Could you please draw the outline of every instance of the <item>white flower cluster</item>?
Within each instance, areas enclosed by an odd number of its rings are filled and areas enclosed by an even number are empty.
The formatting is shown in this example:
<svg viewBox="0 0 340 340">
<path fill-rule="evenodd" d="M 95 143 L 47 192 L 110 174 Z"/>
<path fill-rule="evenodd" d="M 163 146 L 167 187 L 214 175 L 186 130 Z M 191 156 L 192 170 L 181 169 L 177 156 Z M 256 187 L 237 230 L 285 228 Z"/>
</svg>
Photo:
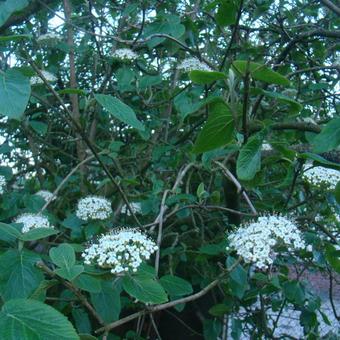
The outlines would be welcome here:
<svg viewBox="0 0 340 340">
<path fill-rule="evenodd" d="M 42 215 L 38 214 L 29 213 L 25 213 L 16 218 L 14 222 L 17 223 L 22 223 L 23 225 L 22 229 L 22 233 L 25 233 L 33 229 L 40 228 L 49 228 L 54 229 L 54 226 L 50 224 L 48 218 Z"/>
<path fill-rule="evenodd" d="M 134 60 L 138 58 L 138 54 L 137 54 L 133 51 L 131 49 L 125 48 L 121 48 L 123 49 L 117 49 L 114 51 L 113 52 L 112 56 L 115 58 L 123 60 Z"/>
<path fill-rule="evenodd" d="M 88 196 L 81 199 L 78 203 L 76 213 L 77 217 L 85 221 L 92 220 L 104 220 L 110 217 L 112 210 L 110 201 L 103 197 L 97 196 Z"/>
<path fill-rule="evenodd" d="M 268 143 L 263 143 L 261 149 L 263 151 L 271 151 L 273 150 L 272 146 Z"/>
<path fill-rule="evenodd" d="M 4 176 L 0 175 L 0 195 L 4 193 L 5 191 L 6 184 L 6 180 Z"/>
<path fill-rule="evenodd" d="M 138 230 L 126 229 L 120 229 L 120 230 L 101 236 L 97 243 L 91 244 L 82 254 L 85 264 L 89 264 L 93 263 L 105 268 L 111 268 L 111 273 L 116 274 L 130 271 L 135 272 L 144 260 L 148 260 L 153 253 L 158 249 L 154 241 L 149 238 Z"/>
<path fill-rule="evenodd" d="M 311 184 L 318 187 L 323 187 L 330 190 L 334 190 L 336 185 L 340 180 L 340 171 L 334 169 L 326 168 L 320 166 L 314 167 L 312 167 L 312 169 L 310 164 L 306 164 L 304 167 L 304 171 L 302 177 L 305 180 Z"/>
<path fill-rule="evenodd" d="M 187 72 L 195 70 L 206 71 L 212 71 L 212 69 L 205 63 L 196 58 L 186 58 L 188 59 L 184 59 L 178 67 L 178 69 L 181 69 Z"/>
<path fill-rule="evenodd" d="M 141 213 L 141 203 L 137 202 L 132 202 L 131 204 L 130 202 L 130 207 L 131 207 L 135 215 L 136 214 Z M 131 213 L 127 206 L 128 205 L 123 205 L 121 209 L 121 213 L 124 214 L 128 215 L 126 216 L 131 216 Z"/>
<path fill-rule="evenodd" d="M 237 254 L 243 258 L 246 263 L 253 263 L 257 268 L 264 269 L 272 264 L 277 254 L 275 250 L 275 246 L 280 245 L 286 245 L 289 250 L 305 248 L 305 243 L 302 238 L 299 230 L 294 222 L 286 217 L 278 215 L 268 215 L 259 217 L 257 221 L 242 226 L 235 232 L 229 235 L 228 237 L 231 247 L 236 250 Z"/>
<path fill-rule="evenodd" d="M 45 42 L 49 43 L 50 41 L 54 41 L 53 42 L 61 40 L 61 37 L 58 35 L 54 33 L 45 33 L 47 34 L 43 34 L 38 37 L 37 40 L 38 43 L 45 43 Z"/>
<path fill-rule="evenodd" d="M 38 191 L 35 195 L 36 195 L 41 197 L 47 202 L 51 200 L 55 200 L 56 198 L 57 197 L 53 197 L 53 193 L 49 192 L 51 191 L 43 190 Z"/>
<path fill-rule="evenodd" d="M 57 77 L 54 76 L 54 75 L 47 71 L 42 70 L 41 72 L 44 77 L 45 77 L 48 82 L 53 82 L 57 81 Z M 31 76 L 30 83 L 32 85 L 37 85 L 42 84 L 44 83 L 42 79 L 38 76 L 33 76 L 32 78 Z"/>
</svg>

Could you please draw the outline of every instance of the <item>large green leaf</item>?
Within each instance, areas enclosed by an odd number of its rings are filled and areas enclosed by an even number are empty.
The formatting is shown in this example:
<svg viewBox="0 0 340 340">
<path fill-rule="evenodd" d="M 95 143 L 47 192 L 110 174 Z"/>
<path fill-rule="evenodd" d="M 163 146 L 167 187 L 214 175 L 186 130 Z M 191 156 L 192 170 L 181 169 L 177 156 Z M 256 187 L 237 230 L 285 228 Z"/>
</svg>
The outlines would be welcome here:
<svg viewBox="0 0 340 340">
<path fill-rule="evenodd" d="M 248 70 L 253 79 L 265 82 L 270 84 L 274 84 L 286 86 L 290 86 L 290 81 L 279 73 L 271 70 L 267 67 L 265 65 L 253 62 L 250 62 L 242 60 L 235 60 L 232 65 L 237 72 L 243 76 L 246 74 L 248 67 Z"/>
<path fill-rule="evenodd" d="M 75 264 L 75 253 L 73 247 L 68 244 L 65 243 L 50 249 L 49 254 L 51 258 L 54 263 L 55 264 L 60 267 L 64 267 L 69 268 Z"/>
<path fill-rule="evenodd" d="M 232 294 L 237 297 L 241 299 L 244 295 L 246 291 L 248 288 L 248 278 L 247 271 L 243 268 L 241 264 L 239 264 L 230 272 L 229 276 L 230 275 L 229 285 L 231 289 Z M 236 260 L 232 257 L 230 255 L 227 259 L 226 263 L 228 268 L 232 267 Z"/>
<path fill-rule="evenodd" d="M 36 229 L 32 229 L 26 233 L 22 234 L 19 238 L 24 241 L 30 241 L 37 240 L 43 238 L 45 238 L 49 236 L 54 235 L 58 233 L 58 230 L 57 230 L 50 228 L 34 228 Z"/>
<path fill-rule="evenodd" d="M 41 259 L 38 255 L 26 250 L 19 251 L 12 249 L 0 256 L 0 272 L 1 294 L 2 297 L 5 301 L 14 298 L 24 298 L 29 296 L 39 285 L 43 279 L 43 275 L 40 270 L 36 267 L 36 263 Z"/>
<path fill-rule="evenodd" d="M 62 314 L 50 306 L 36 300 L 22 299 L 15 299 L 5 303 L 0 312 L 0 338 L 4 340 L 49 340 L 53 339 L 64 340 L 79 340 L 78 336 L 70 321 Z"/>
<path fill-rule="evenodd" d="M 101 280 L 91 275 L 84 273 L 82 273 L 73 281 L 74 285 L 83 290 L 92 293 L 99 293 L 101 290 Z"/>
<path fill-rule="evenodd" d="M 336 200 L 339 205 L 340 203 L 340 181 L 339 181 L 336 186 L 334 191 L 334 195 Z"/>
<path fill-rule="evenodd" d="M 249 138 L 248 142 L 242 147 L 238 156 L 236 169 L 238 178 L 242 180 L 252 180 L 261 167 L 261 148 L 263 140 L 263 133 L 259 133 Z"/>
<path fill-rule="evenodd" d="M 166 34 L 178 39 L 185 33 L 185 26 L 180 23 L 181 19 L 179 16 L 173 15 L 169 13 L 165 16 L 147 25 L 144 30 L 144 34 L 145 38 L 155 34 Z M 164 37 L 155 37 L 147 42 L 148 47 L 151 49 L 164 42 L 167 39 Z"/>
<path fill-rule="evenodd" d="M 0 115 L 8 116 L 9 118 L 18 119 L 21 117 L 24 112 L 28 102 L 30 95 L 31 88 L 30 87 L 29 79 L 23 75 L 17 70 L 13 69 L 10 69 L 5 72 L 0 71 Z M 0 11 L 1 14 L 1 8 Z"/>
<path fill-rule="evenodd" d="M 134 111 L 127 105 L 119 100 L 119 99 L 109 95 L 97 94 L 96 93 L 95 98 L 98 102 L 101 105 L 113 116 L 119 120 L 139 130 L 144 131 L 144 125 L 137 119 Z"/>
<path fill-rule="evenodd" d="M 10 16 L 12 14 L 17 11 L 19 11 L 26 7 L 28 4 L 28 0 L 6 0 L 4 1 L 0 1 L 0 27 L 3 25 Z"/>
<path fill-rule="evenodd" d="M 340 143 L 340 118 L 335 118 L 330 121 L 325 125 L 320 133 L 314 138 L 313 143 L 314 146 L 313 151 L 317 153 L 320 153 L 329 151 L 336 148 Z"/>
<path fill-rule="evenodd" d="M 169 295 L 174 296 L 181 296 L 191 294 L 193 291 L 191 284 L 187 281 L 179 277 L 171 275 L 166 275 L 160 278 L 160 280 L 161 285 L 162 285 Z"/>
<path fill-rule="evenodd" d="M 340 250 L 337 250 L 332 244 L 328 243 L 327 243 L 325 248 L 325 252 L 326 258 L 330 265 L 336 272 L 340 274 Z"/>
<path fill-rule="evenodd" d="M 213 102 L 209 104 L 209 116 L 207 121 L 202 130 L 199 134 L 195 143 L 194 150 L 192 150 L 196 153 L 200 153 L 215 149 L 223 146 L 231 142 L 233 138 L 234 126 L 234 122 L 232 114 L 227 104 L 219 100 Z"/>
<path fill-rule="evenodd" d="M 123 279 L 123 288 L 128 294 L 142 302 L 150 304 L 158 304 L 166 302 L 168 300 L 167 295 L 162 286 L 153 278 L 147 275 L 136 275 L 132 276 L 125 276 Z"/>
<path fill-rule="evenodd" d="M 234 24 L 236 21 L 237 11 L 237 7 L 234 0 L 221 0 L 220 3 L 218 10 L 215 16 L 215 18 L 217 22 L 220 26 L 225 26 Z"/>
<path fill-rule="evenodd" d="M 102 284 L 102 290 L 98 293 L 91 293 L 91 300 L 93 305 L 98 313 L 106 323 L 109 323 L 118 320 L 119 318 L 121 308 L 120 293 L 120 289 L 114 287 L 112 282 L 103 281 Z"/>
<path fill-rule="evenodd" d="M 201 84 L 208 84 L 218 80 L 226 78 L 226 76 L 224 73 L 215 71 L 208 71 L 194 70 L 189 72 L 189 77 L 194 83 Z"/>
<path fill-rule="evenodd" d="M 18 238 L 22 235 L 21 234 L 17 229 L 12 226 L 8 224 L 2 223 L 0 221 L 0 240 L 1 240 L 12 243 L 13 242 Z"/>
<path fill-rule="evenodd" d="M 70 281 L 74 280 L 78 276 L 84 271 L 83 265 L 76 265 L 75 252 L 72 246 L 68 244 L 62 244 L 57 247 L 51 248 L 49 254 L 52 260 L 59 268 L 55 270 L 56 274 Z"/>
<path fill-rule="evenodd" d="M 277 101 L 282 102 L 288 105 L 289 105 L 290 109 L 291 110 L 289 110 L 291 114 L 295 114 L 301 111 L 303 107 L 302 106 L 300 103 L 287 96 L 284 95 L 276 92 L 272 92 L 263 90 L 261 92 L 266 96 L 272 98 L 277 99 Z"/>
</svg>

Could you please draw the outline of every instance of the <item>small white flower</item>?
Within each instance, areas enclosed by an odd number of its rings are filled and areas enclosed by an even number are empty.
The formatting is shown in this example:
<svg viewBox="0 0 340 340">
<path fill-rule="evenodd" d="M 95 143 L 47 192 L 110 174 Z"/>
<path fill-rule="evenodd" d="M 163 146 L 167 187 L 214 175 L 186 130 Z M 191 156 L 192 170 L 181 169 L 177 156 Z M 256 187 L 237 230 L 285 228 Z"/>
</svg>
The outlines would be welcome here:
<svg viewBox="0 0 340 340">
<path fill-rule="evenodd" d="M 95 196 L 88 196 L 78 201 L 76 213 L 77 217 L 85 221 L 92 220 L 104 220 L 110 217 L 112 210 L 110 201 L 103 197 Z"/>
<path fill-rule="evenodd" d="M 142 262 L 150 258 L 151 254 L 155 252 L 158 248 L 153 240 L 150 239 L 138 230 L 128 229 L 121 229 L 101 236 L 97 242 L 90 245 L 82 254 L 85 264 L 95 264 L 104 268 L 111 268 L 111 273 L 116 274 L 129 271 L 136 272 Z"/>
<path fill-rule="evenodd" d="M 57 197 L 53 197 L 53 193 L 49 192 L 51 191 L 43 190 L 38 191 L 35 195 L 36 195 L 41 197 L 47 202 L 51 200 L 55 200 L 56 198 Z"/>
<path fill-rule="evenodd" d="M 125 48 L 121 48 L 123 49 L 117 49 L 114 51 L 113 52 L 112 56 L 115 58 L 123 60 L 134 60 L 138 58 L 138 54 L 137 54 L 133 51 L 131 49 Z"/>
<path fill-rule="evenodd" d="M 141 213 L 141 203 L 137 202 L 132 202 L 131 204 L 130 202 L 130 207 L 131 207 L 135 215 L 136 214 Z M 124 214 L 128 215 L 126 216 L 131 216 L 131 213 L 127 206 L 128 205 L 123 205 L 121 209 L 121 213 Z"/>
<path fill-rule="evenodd" d="M 263 151 L 271 151 L 273 150 L 272 146 L 268 143 L 263 143 L 261 149 Z"/>
<path fill-rule="evenodd" d="M 36 39 L 38 43 L 44 43 L 57 42 L 61 40 L 61 37 L 58 35 L 54 33 L 46 33 L 41 35 Z"/>
<path fill-rule="evenodd" d="M 47 217 L 43 216 L 44 215 L 29 213 L 25 213 L 16 218 L 14 222 L 17 223 L 22 223 L 23 225 L 22 229 L 22 233 L 26 233 L 32 229 L 41 228 L 47 228 L 54 229 L 54 226 L 51 225 Z"/>
<path fill-rule="evenodd" d="M 321 166 L 311 167 L 311 164 L 304 164 L 304 171 L 302 175 L 302 178 L 311 184 L 317 187 L 321 188 L 325 188 L 330 190 L 334 190 L 336 185 L 340 180 L 340 171 L 333 169 L 322 167 Z"/>
<path fill-rule="evenodd" d="M 57 81 L 57 77 L 54 76 L 54 75 L 47 71 L 42 70 L 41 72 L 44 77 L 45 77 L 48 82 L 55 82 Z M 42 79 L 38 76 L 33 76 L 32 78 L 31 76 L 30 83 L 32 85 L 37 85 L 42 84 L 44 83 Z"/>
<path fill-rule="evenodd" d="M 205 63 L 196 58 L 186 58 L 188 59 L 184 59 L 178 67 L 178 69 L 181 69 L 187 72 L 195 70 L 206 71 L 212 71 L 212 69 Z"/>
<path fill-rule="evenodd" d="M 0 195 L 2 195 L 5 191 L 6 184 L 6 180 L 4 176 L 0 175 Z"/>
<path fill-rule="evenodd" d="M 236 231 L 228 236 L 230 243 L 230 247 L 236 250 L 237 254 L 243 258 L 246 263 L 254 263 L 255 266 L 261 269 L 266 268 L 271 265 L 278 254 L 276 253 L 275 248 L 278 245 L 283 245 L 287 246 L 289 250 L 305 248 L 305 243 L 302 238 L 301 234 L 294 221 L 279 215 L 269 215 L 259 217 L 256 221 L 243 225 Z"/>
</svg>

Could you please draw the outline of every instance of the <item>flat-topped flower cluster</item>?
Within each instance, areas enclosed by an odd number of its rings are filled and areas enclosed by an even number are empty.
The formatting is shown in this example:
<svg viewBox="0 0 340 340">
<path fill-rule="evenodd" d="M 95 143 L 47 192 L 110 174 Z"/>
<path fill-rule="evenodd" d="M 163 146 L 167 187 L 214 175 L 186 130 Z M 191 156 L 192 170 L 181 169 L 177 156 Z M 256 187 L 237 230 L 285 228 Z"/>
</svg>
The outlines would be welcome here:
<svg viewBox="0 0 340 340">
<path fill-rule="evenodd" d="M 4 176 L 0 175 L 0 195 L 4 193 L 5 192 L 6 184 L 6 180 Z"/>
<path fill-rule="evenodd" d="M 47 202 L 51 200 L 55 200 L 57 198 L 52 195 L 54 194 L 47 190 L 41 190 L 39 191 L 34 195 L 36 195 L 41 197 Z"/>
<path fill-rule="evenodd" d="M 103 197 L 97 196 L 87 196 L 87 197 L 80 199 L 77 205 L 76 216 L 84 221 L 93 220 L 104 220 L 110 217 L 112 213 L 112 210 L 110 201 Z"/>
<path fill-rule="evenodd" d="M 57 41 L 61 40 L 61 38 L 58 34 L 52 33 L 41 34 L 37 39 L 37 42 L 42 43 L 53 41 Z"/>
<path fill-rule="evenodd" d="M 49 228 L 54 229 L 54 226 L 50 224 L 48 218 L 40 214 L 26 213 L 25 213 L 16 218 L 14 222 L 20 224 L 18 223 L 23 224 L 22 230 L 21 228 L 22 233 L 25 233 L 33 229 L 42 228 Z"/>
<path fill-rule="evenodd" d="M 304 171 L 302 177 L 305 180 L 316 187 L 325 188 L 330 190 L 334 190 L 336 185 L 340 180 L 340 171 L 333 169 L 323 167 L 319 166 L 314 167 L 310 164 L 306 164 L 304 167 Z"/>
<path fill-rule="evenodd" d="M 121 229 L 99 237 L 98 243 L 94 243 L 84 250 L 82 256 L 84 259 L 85 264 L 95 264 L 101 267 L 107 268 L 111 268 L 111 273 L 118 274 L 125 272 L 136 272 L 138 268 L 144 260 L 148 260 L 153 253 L 158 249 L 154 241 L 149 238 L 138 230 L 128 229 Z"/>
<path fill-rule="evenodd" d="M 47 71 L 43 70 L 41 72 L 45 79 L 49 82 L 53 82 L 57 81 L 57 78 L 51 73 Z M 33 85 L 37 85 L 42 84 L 44 83 L 42 79 L 38 76 L 34 76 L 30 78 L 30 84 Z"/>
<path fill-rule="evenodd" d="M 205 63 L 196 58 L 187 58 L 182 61 L 178 67 L 178 68 L 187 72 L 196 70 L 205 71 L 212 71 L 212 69 Z"/>
<path fill-rule="evenodd" d="M 134 60 L 138 58 L 138 54 L 131 50 L 132 49 L 124 48 L 120 48 L 122 49 L 117 49 L 114 51 L 113 52 L 112 56 L 115 58 L 123 60 Z"/>
<path fill-rule="evenodd" d="M 294 221 L 286 217 L 278 215 L 269 215 L 260 217 L 255 221 L 241 226 L 238 230 L 228 236 L 230 243 L 230 247 L 236 250 L 237 254 L 243 258 L 245 262 L 252 263 L 257 267 L 261 269 L 266 269 L 273 263 L 277 255 L 276 246 L 280 245 L 284 245 L 288 247 L 288 250 L 301 249 L 306 247 L 300 231 Z"/>
</svg>

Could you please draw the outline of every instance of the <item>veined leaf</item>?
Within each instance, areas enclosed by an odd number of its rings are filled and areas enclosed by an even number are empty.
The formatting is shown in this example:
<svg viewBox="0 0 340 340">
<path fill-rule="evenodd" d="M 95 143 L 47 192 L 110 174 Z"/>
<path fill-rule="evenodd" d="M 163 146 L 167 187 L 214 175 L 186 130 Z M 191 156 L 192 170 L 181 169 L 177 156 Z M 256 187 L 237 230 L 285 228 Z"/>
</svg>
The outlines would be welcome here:
<svg viewBox="0 0 340 340">
<path fill-rule="evenodd" d="M 109 95 L 97 94 L 96 93 L 95 98 L 99 104 L 103 106 L 110 114 L 119 120 L 139 130 L 144 131 L 145 127 L 136 117 L 135 112 L 127 105 L 119 100 L 119 99 Z"/>
<path fill-rule="evenodd" d="M 232 65 L 235 71 L 243 76 L 247 73 L 247 66 L 249 72 L 253 79 L 265 82 L 271 84 L 275 84 L 285 86 L 289 86 L 290 84 L 289 80 L 283 76 L 279 73 L 271 70 L 265 65 L 253 62 L 249 62 L 245 60 L 235 60 Z"/>
</svg>

